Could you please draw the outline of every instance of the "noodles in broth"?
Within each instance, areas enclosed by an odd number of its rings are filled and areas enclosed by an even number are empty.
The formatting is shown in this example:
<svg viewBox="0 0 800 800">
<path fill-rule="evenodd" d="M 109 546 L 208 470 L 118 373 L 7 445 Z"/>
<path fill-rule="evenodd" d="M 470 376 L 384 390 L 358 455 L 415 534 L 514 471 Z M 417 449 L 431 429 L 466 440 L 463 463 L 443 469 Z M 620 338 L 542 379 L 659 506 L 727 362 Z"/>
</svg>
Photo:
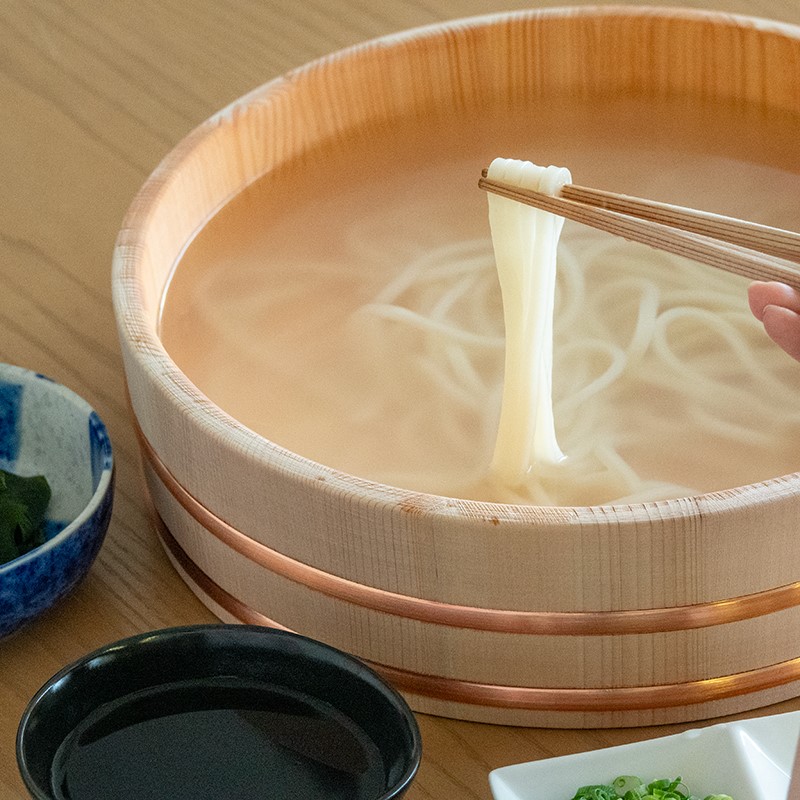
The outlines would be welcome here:
<svg viewBox="0 0 800 800">
<path fill-rule="evenodd" d="M 642 454 L 652 442 L 668 473 L 682 473 L 680 466 L 671 469 L 664 443 L 677 439 L 678 463 L 708 456 L 695 448 L 696 436 L 707 439 L 719 460 L 779 447 L 787 435 L 796 436 L 800 415 L 795 411 L 797 382 L 791 369 L 776 371 L 764 358 L 765 337 L 747 308 L 743 279 L 567 222 L 567 232 L 558 246 L 556 306 L 552 316 L 557 344 L 553 369 L 557 377 L 550 421 L 555 419 L 566 457 L 561 457 L 558 443 L 545 431 L 546 445 L 535 452 L 518 417 L 504 434 L 529 449 L 526 469 L 489 469 L 497 463 L 499 442 L 495 442 L 506 346 L 491 241 L 469 240 L 442 247 L 412 261 L 381 293 L 358 311 L 359 333 L 388 354 L 394 342 L 419 341 L 420 350 L 407 381 L 420 387 L 435 383 L 438 392 L 418 392 L 419 412 L 440 418 L 443 436 L 462 437 L 465 450 L 478 443 L 486 469 L 467 478 L 460 472 L 425 476 L 429 491 L 494 499 L 503 502 L 555 505 L 628 504 L 697 494 L 704 488 L 640 473 L 628 454 Z M 483 414 L 480 436 L 457 428 L 458 410 Z M 420 475 L 386 474 L 384 480 L 401 485 L 419 485 Z M 627 425 L 619 426 L 616 411 L 639 408 Z M 436 408 L 445 395 L 450 409 Z M 537 313 L 547 314 L 547 301 Z"/>
<path fill-rule="evenodd" d="M 637 502 L 720 491 L 793 472 L 800 462 L 800 366 L 774 345 L 749 311 L 745 280 L 566 221 L 558 243 L 552 323 L 552 413 L 543 453 L 509 423 L 505 439 L 519 447 L 508 471 L 498 461 L 508 322 L 487 222 L 486 195 L 476 187 L 478 173 L 496 151 L 539 154 L 543 160 L 570 164 L 587 183 L 789 227 L 799 212 L 795 119 L 764 119 L 742 109 L 667 107 L 657 114 L 649 103 L 578 105 L 571 99 L 535 108 L 536 126 L 529 125 L 530 109 L 443 121 L 433 129 L 412 124 L 348 144 L 347 157 L 331 145 L 258 180 L 214 214 L 181 255 L 164 301 L 160 332 L 164 346 L 190 381 L 234 420 L 295 454 L 351 475 L 413 491 L 483 501 L 571 506 Z M 530 382 L 531 398 L 549 379 Z M 710 128 L 727 135 L 709 144 Z M 351 169 L 353 152 L 359 152 L 359 169 Z M 594 134 L 598 127 L 610 131 L 602 141 Z M 518 322 L 529 317 L 520 305 Z"/>
</svg>

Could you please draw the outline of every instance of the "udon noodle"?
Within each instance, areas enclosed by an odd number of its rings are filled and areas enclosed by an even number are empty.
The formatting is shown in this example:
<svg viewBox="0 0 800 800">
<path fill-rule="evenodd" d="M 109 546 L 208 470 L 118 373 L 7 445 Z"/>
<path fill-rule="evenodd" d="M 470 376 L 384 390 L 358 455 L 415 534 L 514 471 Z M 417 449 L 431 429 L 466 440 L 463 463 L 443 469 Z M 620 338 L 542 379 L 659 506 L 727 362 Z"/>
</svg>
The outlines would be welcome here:
<svg viewBox="0 0 800 800">
<path fill-rule="evenodd" d="M 780 368 L 748 308 L 742 279 L 569 222 L 558 248 L 557 288 L 554 321 L 555 340 L 553 410 L 565 459 L 540 458 L 522 481 L 507 481 L 489 469 L 498 425 L 505 343 L 491 242 L 487 239 L 467 240 L 440 247 L 410 261 L 402 272 L 356 313 L 360 341 L 371 342 L 377 362 L 411 346 L 417 356 L 403 362 L 407 383 L 416 387 L 414 416 L 435 418 L 451 447 L 480 450 L 480 467 L 469 477 L 459 470 L 450 475 L 386 474 L 380 477 L 393 484 L 427 487 L 427 491 L 524 503 L 574 505 L 642 502 L 696 494 L 706 488 L 671 478 L 693 472 L 686 464 L 700 461 L 693 478 L 727 459 L 752 459 L 796 436 L 800 418 L 796 411 L 797 381 L 790 364 Z M 458 424 L 479 415 L 479 429 Z M 646 473 L 635 464 L 656 464 Z"/>
<path fill-rule="evenodd" d="M 557 247 L 563 224 L 562 218 L 496 195 L 488 194 L 490 225 L 504 312 L 505 346 L 504 388 L 491 471 L 501 483 L 515 486 L 528 482 L 528 474 L 537 466 L 553 466 L 564 459 L 555 432 L 552 403 L 553 317 L 556 275 Z M 527 161 L 495 157 L 488 170 L 488 177 L 511 185 L 554 194 L 572 179 L 567 169 L 554 167 L 539 167 Z"/>
</svg>

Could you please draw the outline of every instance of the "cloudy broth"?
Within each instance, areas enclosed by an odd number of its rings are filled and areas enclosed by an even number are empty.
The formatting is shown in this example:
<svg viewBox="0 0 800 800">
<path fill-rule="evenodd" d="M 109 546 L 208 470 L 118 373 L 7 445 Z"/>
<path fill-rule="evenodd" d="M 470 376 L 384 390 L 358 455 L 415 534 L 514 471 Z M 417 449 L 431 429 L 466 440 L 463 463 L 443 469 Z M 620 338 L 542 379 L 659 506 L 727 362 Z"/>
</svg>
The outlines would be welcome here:
<svg viewBox="0 0 800 800">
<path fill-rule="evenodd" d="M 399 121 L 384 131 L 325 145 L 251 184 L 209 220 L 182 254 L 164 297 L 160 334 L 169 355 L 200 391 L 237 420 L 275 443 L 325 465 L 362 477 L 417 490 L 485 500 L 537 499 L 495 484 L 485 476 L 496 429 L 503 369 L 502 308 L 492 261 L 485 195 L 476 187 L 480 171 L 497 155 L 569 167 L 576 182 L 797 229 L 800 218 L 800 119 L 733 107 L 698 107 L 680 99 L 654 106 L 634 99 L 583 104 L 556 99 L 533 110 L 489 109 L 483 116 L 425 123 Z M 747 312 L 746 281 L 700 266 L 681 264 L 679 277 L 650 252 L 622 242 L 600 243 L 626 263 L 621 297 L 607 291 L 609 274 L 588 264 L 584 275 L 559 278 L 556 310 L 554 373 L 555 424 L 564 453 L 583 451 L 594 436 L 644 478 L 672 483 L 677 494 L 728 488 L 792 472 L 800 466 L 800 367 L 775 347 Z M 590 399 L 594 431 L 585 430 L 589 400 L 581 408 L 581 391 L 609 369 L 615 348 L 628 348 L 640 314 L 635 261 L 641 257 L 641 274 L 650 275 L 658 262 L 674 284 L 660 293 L 661 308 L 691 306 L 693 291 L 719 293 L 695 318 L 722 318 L 745 342 L 742 353 L 717 328 L 692 328 L 689 317 L 672 322 L 667 357 L 674 362 L 671 376 L 645 352 L 639 371 Z M 608 502 L 625 495 L 623 475 L 604 488 L 567 472 L 548 477 L 547 502 L 570 505 Z M 684 388 L 702 389 L 706 376 L 744 397 L 722 411 L 696 406 Z M 596 250 L 597 235 L 567 223 L 561 241 L 578 260 Z M 455 321 L 465 348 L 442 346 L 434 329 L 444 317 Z M 581 281 L 581 303 L 592 303 L 591 313 L 569 311 L 572 281 Z M 404 270 L 421 263 L 424 285 L 402 288 Z M 404 326 L 405 318 L 420 314 L 411 290 L 428 315 L 425 329 Z M 574 343 L 605 338 L 611 344 L 577 356 Z M 393 285 L 397 313 L 378 307 Z M 746 414 L 751 398 L 760 413 Z M 457 280 L 464 290 L 446 295 Z M 749 369 L 751 355 L 760 372 Z"/>
</svg>

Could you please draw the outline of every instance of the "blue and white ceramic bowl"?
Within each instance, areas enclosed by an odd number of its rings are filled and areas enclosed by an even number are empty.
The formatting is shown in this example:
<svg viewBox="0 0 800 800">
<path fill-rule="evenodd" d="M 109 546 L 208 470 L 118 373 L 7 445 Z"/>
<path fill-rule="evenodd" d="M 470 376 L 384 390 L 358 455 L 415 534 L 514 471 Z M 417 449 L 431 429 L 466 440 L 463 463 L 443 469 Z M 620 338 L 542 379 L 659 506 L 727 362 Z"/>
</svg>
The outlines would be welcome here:
<svg viewBox="0 0 800 800">
<path fill-rule="evenodd" d="M 42 545 L 0 566 L 0 638 L 30 621 L 60 600 L 85 576 L 101 545 L 110 519 L 113 495 L 113 459 L 111 445 L 105 426 L 91 406 L 74 392 L 44 376 L 13 365 L 0 364 L 0 468 L 24 476 L 44 474 L 50 485 L 52 493 L 46 516 L 46 540 Z"/>
</svg>

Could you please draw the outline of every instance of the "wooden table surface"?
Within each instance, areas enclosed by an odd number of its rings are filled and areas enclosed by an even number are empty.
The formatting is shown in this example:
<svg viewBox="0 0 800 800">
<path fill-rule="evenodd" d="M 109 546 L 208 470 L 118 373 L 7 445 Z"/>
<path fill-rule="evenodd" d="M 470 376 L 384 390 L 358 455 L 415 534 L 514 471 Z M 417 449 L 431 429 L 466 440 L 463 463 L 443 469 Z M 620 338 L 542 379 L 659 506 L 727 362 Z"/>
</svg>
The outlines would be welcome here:
<svg viewBox="0 0 800 800">
<path fill-rule="evenodd" d="M 38 687 L 63 665 L 108 642 L 149 629 L 214 620 L 172 569 L 158 543 L 145 504 L 138 453 L 127 409 L 123 375 L 111 303 L 110 264 L 116 232 L 134 193 L 163 156 L 193 127 L 235 98 L 280 73 L 326 53 L 378 35 L 451 18 L 536 5 L 536 0 L 239 0 L 0 0 L 0 263 L 0 359 L 46 373 L 85 396 L 108 424 L 116 455 L 117 485 L 114 515 L 105 544 L 86 581 L 65 602 L 26 629 L 0 643 L 0 799 L 27 797 L 15 765 L 15 734 L 20 714 Z M 682 730 L 685 726 L 621 730 L 548 730 L 499 727 L 419 716 L 424 742 L 424 763 L 408 798 L 490 798 L 487 773 L 498 766 L 612 745 Z M 681 5 L 720 9 L 800 23 L 798 0 L 694 0 Z M 800 700 L 756 712 L 771 713 L 800 708 Z"/>
</svg>

